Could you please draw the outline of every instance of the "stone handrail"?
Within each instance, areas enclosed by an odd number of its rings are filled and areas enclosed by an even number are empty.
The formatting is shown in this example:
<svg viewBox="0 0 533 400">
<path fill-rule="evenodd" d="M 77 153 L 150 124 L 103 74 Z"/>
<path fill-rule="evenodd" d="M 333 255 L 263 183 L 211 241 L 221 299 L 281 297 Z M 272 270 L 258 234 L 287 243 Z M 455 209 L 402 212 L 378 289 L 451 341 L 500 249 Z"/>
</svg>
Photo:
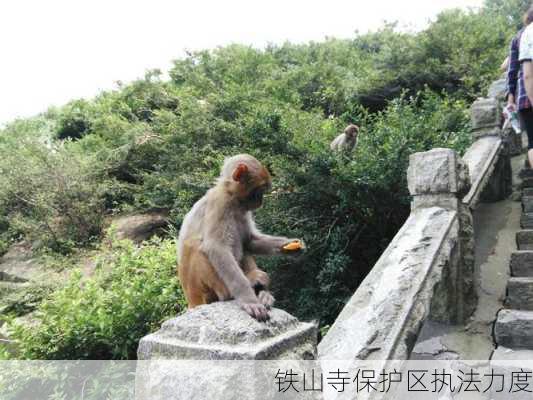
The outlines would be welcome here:
<svg viewBox="0 0 533 400">
<path fill-rule="evenodd" d="M 480 201 L 499 199 L 508 195 L 510 186 L 509 139 L 517 136 L 504 137 L 500 124 L 500 99 L 490 98 L 477 100 L 472 107 L 472 130 L 474 142 L 462 158 L 451 149 L 437 149 L 411 155 L 408 172 L 409 191 L 413 197 L 410 216 L 342 311 L 317 348 L 316 344 L 317 328 L 314 324 L 301 322 L 281 310 L 272 310 L 270 321 L 266 324 L 253 320 L 234 302 L 222 302 L 201 306 L 164 324 L 159 331 L 142 339 L 138 351 L 138 359 L 147 361 L 137 371 L 136 390 L 143 395 L 138 398 L 155 399 L 154 394 L 163 393 L 162 387 L 171 392 L 185 388 L 192 398 L 215 398 L 224 391 L 234 393 L 234 389 L 215 380 L 199 380 L 183 373 L 191 366 L 186 364 L 164 368 L 153 360 L 305 360 L 318 358 L 319 364 L 326 364 L 327 360 L 360 361 L 377 360 L 384 369 L 389 360 L 407 360 L 424 323 L 427 319 L 447 323 L 464 323 L 473 311 L 477 302 L 474 287 L 474 238 L 471 212 Z M 265 392 L 246 393 L 249 399 L 265 399 Z M 224 371 L 225 375 L 240 376 L 242 367 Z"/>
<path fill-rule="evenodd" d="M 480 201 L 502 199 L 510 193 L 510 166 L 507 139 L 501 134 L 501 99 L 489 98 L 475 101 L 471 109 L 473 142 L 462 159 L 451 149 L 437 149 L 411 155 L 408 176 L 409 189 L 413 198 L 411 215 L 344 308 L 317 348 L 321 360 L 397 360 L 408 359 L 423 324 L 427 319 L 447 323 L 464 323 L 474 310 L 477 298 L 474 287 L 474 238 L 471 212 Z"/>
</svg>

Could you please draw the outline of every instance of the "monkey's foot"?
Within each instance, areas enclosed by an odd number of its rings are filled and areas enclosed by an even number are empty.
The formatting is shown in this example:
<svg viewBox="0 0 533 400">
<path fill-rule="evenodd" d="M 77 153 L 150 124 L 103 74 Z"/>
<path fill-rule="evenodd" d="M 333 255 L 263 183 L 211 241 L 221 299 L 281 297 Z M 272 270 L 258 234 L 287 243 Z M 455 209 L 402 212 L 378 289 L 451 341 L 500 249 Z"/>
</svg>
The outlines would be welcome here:
<svg viewBox="0 0 533 400">
<path fill-rule="evenodd" d="M 270 317 L 267 309 L 263 304 L 257 303 L 241 303 L 241 307 L 252 317 L 258 320 L 259 321 L 267 321 Z"/>
<path fill-rule="evenodd" d="M 264 305 L 267 309 L 270 309 L 273 305 L 275 301 L 275 299 L 272 294 L 268 291 L 262 290 L 264 291 L 259 292 L 258 297 L 260 303 Z"/>
</svg>

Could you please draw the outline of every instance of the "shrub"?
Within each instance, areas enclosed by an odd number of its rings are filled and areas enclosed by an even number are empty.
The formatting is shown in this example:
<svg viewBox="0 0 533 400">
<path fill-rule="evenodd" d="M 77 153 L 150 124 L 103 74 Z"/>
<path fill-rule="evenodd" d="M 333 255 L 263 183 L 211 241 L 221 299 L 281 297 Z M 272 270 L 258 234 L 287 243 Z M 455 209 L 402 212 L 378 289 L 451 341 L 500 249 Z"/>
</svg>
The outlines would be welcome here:
<svg viewBox="0 0 533 400">
<path fill-rule="evenodd" d="M 98 260 L 96 271 L 92 277 L 83 278 L 80 272 L 74 273 L 66 287 L 55 292 L 39 306 L 35 314 L 36 324 L 30 327 L 15 324 L 11 324 L 12 336 L 18 343 L 18 357 L 27 359 L 135 359 L 139 338 L 160 327 L 162 321 L 184 308 L 184 300 L 176 276 L 176 254 L 174 242 L 169 240 L 160 241 L 156 239 L 137 249 L 130 241 L 116 241 L 102 253 Z"/>
<path fill-rule="evenodd" d="M 98 236 L 103 222 L 103 196 L 105 184 L 103 177 L 102 165 L 95 162 L 93 158 L 69 148 L 67 144 L 43 143 L 36 139 L 29 138 L 20 140 L 14 145 L 6 145 L 2 150 L 4 155 L 0 162 L 0 210 L 9 217 L 9 229 L 23 233 L 29 240 L 61 252 L 68 252 L 75 246 L 88 244 L 93 238 Z"/>
</svg>

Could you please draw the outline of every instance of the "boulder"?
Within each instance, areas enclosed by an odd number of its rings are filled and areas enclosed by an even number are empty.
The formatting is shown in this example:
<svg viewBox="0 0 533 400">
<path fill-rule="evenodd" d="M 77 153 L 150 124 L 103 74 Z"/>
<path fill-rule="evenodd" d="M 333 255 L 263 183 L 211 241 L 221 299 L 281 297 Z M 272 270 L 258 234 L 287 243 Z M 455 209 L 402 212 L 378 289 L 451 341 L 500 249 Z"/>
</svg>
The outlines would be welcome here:
<svg viewBox="0 0 533 400">
<path fill-rule="evenodd" d="M 158 332 L 144 337 L 139 343 L 136 377 L 136 400 L 189 400 L 229 399 L 272 400 L 280 398 L 280 393 L 276 390 L 275 377 L 279 371 L 289 368 L 303 372 L 307 366 L 318 367 L 316 363 L 317 326 L 313 323 L 303 323 L 284 311 L 277 309 L 270 310 L 270 321 L 258 322 L 241 309 L 235 301 L 229 301 L 200 306 L 166 322 Z M 309 392 L 303 399 L 318 399 L 318 392 Z"/>
<path fill-rule="evenodd" d="M 164 233 L 165 228 L 167 228 L 169 223 L 168 218 L 168 212 L 164 211 L 153 211 L 148 213 L 126 215 L 117 217 L 112 220 L 111 225 L 116 229 L 116 236 L 119 240 L 128 239 L 136 243 L 141 243 L 141 242 L 149 239 L 155 235 Z"/>
<path fill-rule="evenodd" d="M 281 359 L 316 359 L 317 326 L 312 323 L 304 323 L 286 312 L 278 309 L 271 309 L 270 320 L 266 322 L 258 322 L 241 309 L 235 301 L 228 302 L 219 302 L 197 307 L 164 323 L 159 331 L 141 339 L 138 351 L 138 360 L 161 359 L 256 360 Z"/>
</svg>

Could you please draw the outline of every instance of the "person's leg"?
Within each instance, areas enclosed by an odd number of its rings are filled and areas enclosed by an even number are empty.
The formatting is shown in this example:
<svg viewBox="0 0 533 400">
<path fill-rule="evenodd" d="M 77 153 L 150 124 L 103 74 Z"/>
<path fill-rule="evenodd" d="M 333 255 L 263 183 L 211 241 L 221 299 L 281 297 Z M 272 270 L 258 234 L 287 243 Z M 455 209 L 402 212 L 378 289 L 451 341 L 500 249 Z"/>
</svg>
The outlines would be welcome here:
<svg viewBox="0 0 533 400">
<path fill-rule="evenodd" d="M 519 114 L 528 137 L 528 159 L 530 168 L 533 167 L 533 109 L 529 108 L 530 109 L 520 110 Z"/>
</svg>

